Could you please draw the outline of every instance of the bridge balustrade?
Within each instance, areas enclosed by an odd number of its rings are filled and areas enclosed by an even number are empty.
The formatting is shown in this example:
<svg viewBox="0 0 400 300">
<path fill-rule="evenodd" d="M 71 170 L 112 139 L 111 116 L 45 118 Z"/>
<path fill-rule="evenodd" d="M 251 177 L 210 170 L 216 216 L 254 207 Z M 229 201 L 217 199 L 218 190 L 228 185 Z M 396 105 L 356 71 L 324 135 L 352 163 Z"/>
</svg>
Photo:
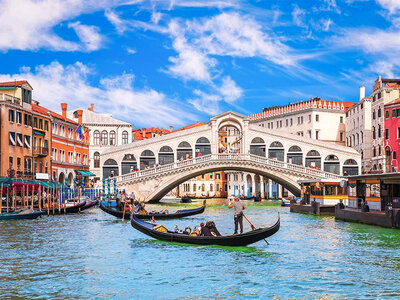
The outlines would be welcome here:
<svg viewBox="0 0 400 300">
<path fill-rule="evenodd" d="M 119 176 L 117 181 L 122 181 L 129 180 L 134 178 L 143 177 L 185 167 L 211 161 L 251 161 L 266 165 L 285 169 L 313 176 L 335 179 L 341 178 L 341 176 L 320 170 L 313 169 L 301 165 L 293 164 L 251 154 L 210 154 L 190 159 L 176 162 L 160 166 L 156 166 L 152 168 Z"/>
</svg>

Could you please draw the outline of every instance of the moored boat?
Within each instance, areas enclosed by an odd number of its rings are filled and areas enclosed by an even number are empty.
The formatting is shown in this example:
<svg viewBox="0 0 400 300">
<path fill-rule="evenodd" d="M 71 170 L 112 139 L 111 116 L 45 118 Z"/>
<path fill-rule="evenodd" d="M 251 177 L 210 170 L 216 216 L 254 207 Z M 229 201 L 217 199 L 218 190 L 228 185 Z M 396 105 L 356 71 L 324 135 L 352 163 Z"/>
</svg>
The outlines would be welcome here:
<svg viewBox="0 0 400 300">
<path fill-rule="evenodd" d="M 35 219 L 44 213 L 41 211 L 37 211 L 30 209 L 24 209 L 22 210 L 21 210 L 10 212 L 1 213 L 0 216 L 0 221 L 3 220 L 14 220 L 31 219 Z"/>
<path fill-rule="evenodd" d="M 85 200 L 83 201 L 74 203 L 70 203 L 66 202 L 66 204 L 62 204 L 61 203 L 60 208 L 56 203 L 54 208 L 52 207 L 46 208 L 42 208 L 42 211 L 47 214 L 48 212 L 51 214 L 75 213 L 82 211 L 82 208 L 86 205 L 86 201 Z"/>
<path fill-rule="evenodd" d="M 244 233 L 225 236 L 192 236 L 187 234 L 166 230 L 162 225 L 163 231 L 157 230 L 159 225 L 150 223 L 140 220 L 135 215 L 131 219 L 131 226 L 147 235 L 157 239 L 172 242 L 184 243 L 188 244 L 207 245 L 234 246 L 245 246 L 264 239 L 276 233 L 280 227 L 280 216 L 276 223 L 270 227 L 260 228 Z"/>
<path fill-rule="evenodd" d="M 90 200 L 86 201 L 85 207 L 84 205 L 81 210 L 82 211 L 88 209 L 95 206 L 100 202 L 96 199 L 97 200 Z"/>
<path fill-rule="evenodd" d="M 205 201 L 204 201 L 202 206 L 197 208 L 191 209 L 179 210 L 173 213 L 159 213 L 137 214 L 133 214 L 139 219 L 150 219 L 154 217 L 156 219 L 171 219 L 185 217 L 203 213 L 205 209 Z M 112 215 L 116 217 L 121 218 L 123 217 L 123 211 L 119 210 L 109 207 L 101 201 L 99 206 L 103 211 Z M 125 214 L 124 218 L 128 220 L 131 216 L 131 212 L 129 210 L 125 210 Z"/>
</svg>

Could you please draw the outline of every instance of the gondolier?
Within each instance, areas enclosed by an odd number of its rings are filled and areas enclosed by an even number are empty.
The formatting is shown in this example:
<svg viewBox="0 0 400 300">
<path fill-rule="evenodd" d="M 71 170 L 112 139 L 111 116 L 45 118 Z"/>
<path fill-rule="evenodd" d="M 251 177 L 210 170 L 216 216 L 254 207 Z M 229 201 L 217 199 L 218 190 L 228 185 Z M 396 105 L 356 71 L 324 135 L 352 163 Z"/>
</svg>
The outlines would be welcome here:
<svg viewBox="0 0 400 300">
<path fill-rule="evenodd" d="M 243 210 L 245 209 L 245 205 L 241 202 L 237 196 L 234 198 L 234 202 L 229 202 L 229 208 L 234 208 L 234 219 L 235 229 L 234 234 L 237 234 L 238 232 L 238 225 L 240 225 L 240 233 L 243 233 Z"/>
</svg>

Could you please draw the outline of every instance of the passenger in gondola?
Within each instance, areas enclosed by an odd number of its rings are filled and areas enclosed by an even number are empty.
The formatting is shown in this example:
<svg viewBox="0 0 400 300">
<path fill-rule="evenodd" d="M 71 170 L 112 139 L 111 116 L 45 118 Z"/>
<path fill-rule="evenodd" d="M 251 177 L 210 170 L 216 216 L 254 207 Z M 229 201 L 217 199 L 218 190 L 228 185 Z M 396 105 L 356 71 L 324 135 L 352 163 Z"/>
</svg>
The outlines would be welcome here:
<svg viewBox="0 0 400 300">
<path fill-rule="evenodd" d="M 201 227 L 200 236 L 212 236 L 210 228 L 207 226 L 209 222 L 208 220 L 206 223 L 206 225 Z M 202 224 L 204 225 L 203 222 Z"/>
<path fill-rule="evenodd" d="M 207 226 L 209 227 L 210 231 L 212 236 L 221 236 L 221 235 L 216 227 L 215 223 L 213 221 L 209 221 Z"/>
<path fill-rule="evenodd" d="M 120 190 L 119 192 L 116 196 L 116 207 L 118 211 L 120 209 L 120 205 L 122 193 Z"/>
</svg>

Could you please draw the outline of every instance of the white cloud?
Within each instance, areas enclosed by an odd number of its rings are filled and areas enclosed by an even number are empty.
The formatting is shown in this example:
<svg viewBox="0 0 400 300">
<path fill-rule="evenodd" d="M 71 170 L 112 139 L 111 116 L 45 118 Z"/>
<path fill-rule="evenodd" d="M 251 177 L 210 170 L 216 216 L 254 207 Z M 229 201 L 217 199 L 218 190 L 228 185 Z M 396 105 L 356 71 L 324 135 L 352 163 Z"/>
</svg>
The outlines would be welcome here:
<svg viewBox="0 0 400 300">
<path fill-rule="evenodd" d="M 72 19 L 84 13 L 89 13 L 129 2 L 126 0 L 89 0 L 85 1 L 73 0 L 41 0 L 37 1 L 29 0 L 3 0 L 1 3 L 0 18 L 1 22 L 0 31 L 0 51 L 6 51 L 10 49 L 27 50 L 36 50 L 42 48 L 65 51 L 77 51 L 83 49 L 79 42 L 65 40 L 54 32 L 52 29 L 61 23 Z M 83 36 L 88 29 L 81 27 L 79 33 Z M 95 44 L 86 44 L 85 50 L 95 46 Z M 92 27 L 88 28 L 93 31 Z M 92 40 L 91 42 L 97 43 Z"/>
<path fill-rule="evenodd" d="M 239 87 L 236 84 L 229 76 L 227 76 L 223 78 L 222 86 L 218 89 L 220 93 L 223 97 L 226 102 L 231 103 L 232 103 L 241 97 L 243 93 L 243 90 Z"/>
<path fill-rule="evenodd" d="M 135 49 L 131 48 L 127 48 L 127 52 L 130 54 L 136 54 L 137 52 Z"/>
<path fill-rule="evenodd" d="M 395 77 L 397 78 L 395 74 L 394 69 L 398 69 L 399 65 L 400 64 L 389 61 L 378 61 L 369 66 L 370 73 L 371 72 L 381 75 L 381 76 L 389 78 L 393 78 Z"/>
<path fill-rule="evenodd" d="M 102 45 L 102 41 L 103 43 L 104 39 L 99 33 L 100 29 L 96 26 L 93 26 L 83 25 L 79 22 L 68 23 L 68 27 L 74 29 L 81 42 L 83 43 L 83 50 L 87 51 L 91 51 L 98 50 Z"/>
<path fill-rule="evenodd" d="M 297 26 L 307 28 L 308 26 L 305 21 L 305 17 L 307 13 L 304 9 L 299 8 L 299 6 L 295 4 L 293 6 L 292 17 L 293 23 Z"/>
<path fill-rule="evenodd" d="M 127 30 L 127 23 L 123 20 L 120 17 L 115 11 L 109 9 L 105 11 L 105 15 L 108 20 L 115 28 L 119 34 L 121 34 Z"/>
<path fill-rule="evenodd" d="M 396 13 L 396 12 L 400 11 L 400 1 L 398 0 L 377 0 L 375 1 L 385 9 L 389 11 L 390 14 Z"/>
<path fill-rule="evenodd" d="M 196 98 L 188 100 L 188 102 L 192 104 L 198 111 L 201 111 L 206 113 L 209 115 L 215 115 L 219 113 L 219 108 L 218 104 L 221 99 L 222 99 L 220 95 L 210 94 L 206 93 L 196 89 L 193 93 L 197 96 Z"/>
<path fill-rule="evenodd" d="M 88 103 L 94 103 L 96 112 L 111 112 L 114 116 L 127 121 L 137 123 L 143 126 L 159 126 L 182 125 L 189 120 L 193 121 L 197 118 L 190 113 L 183 110 L 182 104 L 179 108 L 174 99 L 170 99 L 164 94 L 149 88 L 135 89 L 132 85 L 134 78 L 134 74 L 123 74 L 118 76 L 101 79 L 99 87 L 93 85 L 89 82 L 89 78 L 95 71 L 78 61 L 74 64 L 65 66 L 55 61 L 48 65 L 41 65 L 32 70 L 26 67 L 21 68 L 20 73 L 11 75 L 5 74 L 0 74 L 0 81 L 20 80 L 27 79 L 34 88 L 33 98 L 37 100 L 44 106 L 55 111 L 60 111 L 60 102 L 67 102 L 70 109 L 81 107 L 87 108 Z"/>
</svg>

